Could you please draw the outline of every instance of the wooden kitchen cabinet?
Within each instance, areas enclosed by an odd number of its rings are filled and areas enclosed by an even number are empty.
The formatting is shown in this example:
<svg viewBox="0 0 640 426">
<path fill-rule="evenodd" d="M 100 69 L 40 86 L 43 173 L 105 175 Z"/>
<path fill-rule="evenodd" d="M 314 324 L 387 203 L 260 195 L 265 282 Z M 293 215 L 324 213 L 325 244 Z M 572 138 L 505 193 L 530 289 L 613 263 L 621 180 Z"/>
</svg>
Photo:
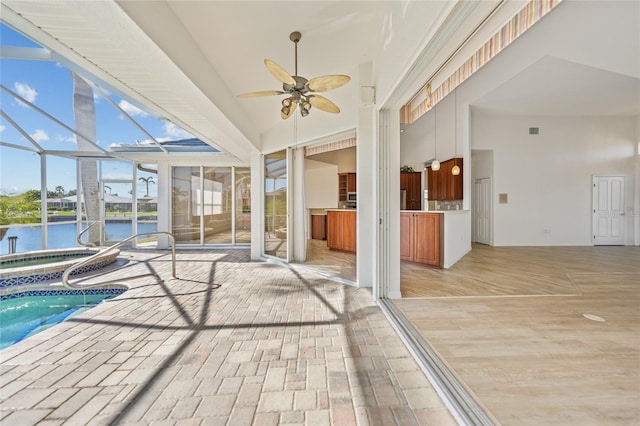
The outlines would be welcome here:
<svg viewBox="0 0 640 426">
<path fill-rule="evenodd" d="M 350 192 L 356 192 L 357 183 L 356 180 L 356 173 L 338 173 L 339 185 L 339 201 L 347 201 L 347 194 Z"/>
<path fill-rule="evenodd" d="M 413 261 L 414 257 L 414 213 L 400 213 L 400 260 Z"/>
<path fill-rule="evenodd" d="M 406 199 L 406 203 L 405 210 L 421 210 L 422 206 L 422 173 L 418 172 L 405 172 L 400 174 L 400 189 L 405 191 Z"/>
<path fill-rule="evenodd" d="M 442 253 L 441 228 L 442 222 L 440 213 L 400 213 L 400 259 L 406 261 L 410 261 L 438 267 L 442 267 Z"/>
<path fill-rule="evenodd" d="M 450 160 L 449 169 L 449 182 L 447 186 L 448 190 L 449 200 L 463 200 L 463 160 L 464 159 L 460 158 Z M 451 174 L 451 171 L 456 164 L 460 169 L 460 174 L 455 176 Z"/>
<path fill-rule="evenodd" d="M 351 211 L 347 210 L 327 210 L 327 244 L 330 249 L 356 253 L 356 210 Z"/>
<path fill-rule="evenodd" d="M 324 240 L 326 239 L 326 221 L 327 215 L 311 215 L 311 239 Z"/>
<path fill-rule="evenodd" d="M 428 190 L 428 199 L 441 201 L 446 200 L 459 200 L 463 199 L 463 158 L 458 158 L 441 162 L 440 170 L 434 172 L 429 166 L 427 170 Z M 459 175 L 455 176 L 451 174 L 452 168 L 457 164 L 461 171 Z"/>
</svg>

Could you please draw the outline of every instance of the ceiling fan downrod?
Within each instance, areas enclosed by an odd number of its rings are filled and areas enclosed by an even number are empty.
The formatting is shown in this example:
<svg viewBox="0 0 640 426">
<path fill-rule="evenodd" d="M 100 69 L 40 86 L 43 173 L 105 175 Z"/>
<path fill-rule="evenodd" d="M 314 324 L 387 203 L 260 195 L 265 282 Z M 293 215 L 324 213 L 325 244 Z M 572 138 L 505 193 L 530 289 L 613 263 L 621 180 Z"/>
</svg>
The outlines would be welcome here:
<svg viewBox="0 0 640 426">
<path fill-rule="evenodd" d="M 297 31 L 295 31 L 290 34 L 290 39 L 293 43 L 294 41 L 295 49 L 295 56 L 294 54 L 295 62 L 295 76 L 298 76 L 298 62 L 297 45 L 301 38 L 301 33 Z"/>
</svg>

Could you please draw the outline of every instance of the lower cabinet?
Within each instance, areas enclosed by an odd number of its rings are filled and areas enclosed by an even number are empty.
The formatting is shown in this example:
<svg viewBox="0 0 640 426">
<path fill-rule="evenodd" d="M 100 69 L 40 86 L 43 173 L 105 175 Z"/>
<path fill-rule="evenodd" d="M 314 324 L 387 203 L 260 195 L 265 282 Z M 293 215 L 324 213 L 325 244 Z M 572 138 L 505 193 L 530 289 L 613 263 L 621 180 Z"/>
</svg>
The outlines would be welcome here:
<svg viewBox="0 0 640 426">
<path fill-rule="evenodd" d="M 319 240 L 326 240 L 326 215 L 311 215 L 311 238 Z"/>
<path fill-rule="evenodd" d="M 334 210 L 327 210 L 327 244 L 330 249 L 352 252 L 356 253 L 356 211 Z"/>
<path fill-rule="evenodd" d="M 400 213 L 400 259 L 428 265 L 442 267 L 441 223 L 441 214 L 437 213 Z"/>
</svg>

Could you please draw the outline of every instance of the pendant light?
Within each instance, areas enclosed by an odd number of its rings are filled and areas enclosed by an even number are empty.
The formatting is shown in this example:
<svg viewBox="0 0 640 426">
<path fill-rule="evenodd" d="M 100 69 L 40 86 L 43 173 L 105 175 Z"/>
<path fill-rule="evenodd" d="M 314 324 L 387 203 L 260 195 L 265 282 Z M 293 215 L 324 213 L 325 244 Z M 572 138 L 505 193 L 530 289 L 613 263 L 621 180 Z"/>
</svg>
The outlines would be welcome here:
<svg viewBox="0 0 640 426">
<path fill-rule="evenodd" d="M 454 165 L 451 171 L 452 175 L 456 176 L 460 174 L 460 168 L 457 164 L 457 88 L 454 91 Z"/>
<path fill-rule="evenodd" d="M 432 171 L 438 171 L 440 168 L 440 163 L 437 159 L 437 106 L 438 105 L 434 106 L 434 159 L 431 164 Z"/>
</svg>

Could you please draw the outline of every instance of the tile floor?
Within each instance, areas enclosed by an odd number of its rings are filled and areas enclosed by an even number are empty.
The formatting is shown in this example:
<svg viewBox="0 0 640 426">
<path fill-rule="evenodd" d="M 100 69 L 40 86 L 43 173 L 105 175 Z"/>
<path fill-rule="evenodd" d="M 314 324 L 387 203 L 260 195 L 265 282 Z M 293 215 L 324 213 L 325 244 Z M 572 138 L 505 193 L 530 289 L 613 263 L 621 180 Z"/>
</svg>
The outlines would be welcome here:
<svg viewBox="0 0 640 426">
<path fill-rule="evenodd" d="M 83 280 L 141 277 L 125 282 L 132 288 L 122 295 L 24 341 L 0 351 L 0 421 L 3 425 L 60 424 L 131 425 L 149 424 L 242 425 L 304 424 L 309 425 L 452 425 L 455 421 L 373 300 L 370 291 L 328 281 L 320 276 L 268 262 L 250 262 L 247 250 L 178 252 L 177 279 L 170 278 L 170 253 L 143 250 L 121 252 L 129 261 L 122 269 L 107 271 L 103 276 Z"/>
</svg>

